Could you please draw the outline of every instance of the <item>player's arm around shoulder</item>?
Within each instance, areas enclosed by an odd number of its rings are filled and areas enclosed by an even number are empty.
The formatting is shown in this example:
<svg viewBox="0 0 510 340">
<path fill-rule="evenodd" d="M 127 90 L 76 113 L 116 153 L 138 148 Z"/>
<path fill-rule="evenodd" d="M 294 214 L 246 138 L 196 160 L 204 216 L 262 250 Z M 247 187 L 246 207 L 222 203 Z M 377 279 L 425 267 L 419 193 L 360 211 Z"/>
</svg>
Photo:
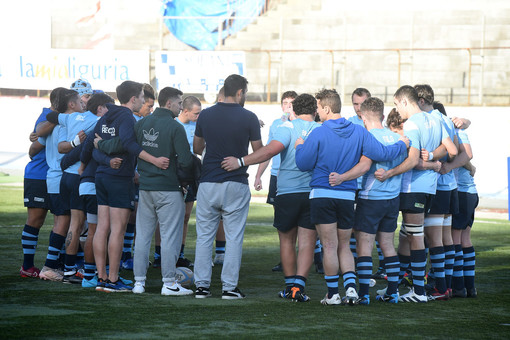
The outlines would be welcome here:
<svg viewBox="0 0 510 340">
<path fill-rule="evenodd" d="M 314 129 L 302 143 L 297 139 L 295 146 L 296 150 L 295 155 L 296 166 L 302 171 L 309 171 L 314 169 L 317 163 L 319 150 L 318 151 L 319 143 L 319 139 L 321 127 L 317 127 L 319 128 Z"/>
<path fill-rule="evenodd" d="M 180 124 L 176 123 L 174 128 L 172 141 L 175 152 L 177 156 L 177 161 L 180 166 L 185 169 L 191 169 L 193 163 L 192 156 L 184 127 Z"/>
</svg>

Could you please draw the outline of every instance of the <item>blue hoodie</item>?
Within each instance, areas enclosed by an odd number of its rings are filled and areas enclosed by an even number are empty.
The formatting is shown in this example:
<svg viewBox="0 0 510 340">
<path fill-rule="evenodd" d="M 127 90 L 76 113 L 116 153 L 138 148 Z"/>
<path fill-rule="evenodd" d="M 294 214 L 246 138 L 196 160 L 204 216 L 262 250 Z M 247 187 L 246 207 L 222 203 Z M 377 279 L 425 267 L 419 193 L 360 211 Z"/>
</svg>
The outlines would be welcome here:
<svg viewBox="0 0 510 340">
<path fill-rule="evenodd" d="M 128 108 L 111 104 L 106 104 L 108 111 L 104 116 L 100 118 L 95 127 L 93 136 L 97 133 L 103 140 L 109 140 L 119 135 L 123 148 L 128 151 L 117 154 L 112 154 L 111 157 L 118 157 L 123 159 L 119 169 L 112 169 L 109 165 L 103 163 L 103 154 L 95 148 L 92 152 L 94 159 L 99 163 L 96 174 L 96 178 L 101 177 L 119 176 L 122 177 L 133 177 L 136 163 L 136 158 L 143 149 L 137 144 L 134 129 L 135 120 L 131 112 Z M 91 148 L 89 144 L 93 142 L 93 138 L 86 141 L 82 151 L 81 160 L 86 162 L 90 156 L 89 152 Z"/>
<path fill-rule="evenodd" d="M 359 162 L 361 154 L 377 162 L 390 161 L 407 151 L 405 143 L 401 141 L 386 147 L 364 128 L 354 124 L 342 118 L 334 120 L 328 120 L 310 133 L 304 144 L 297 146 L 296 151 L 296 164 L 301 171 L 313 171 L 312 179 L 310 183 L 312 190 L 310 197 L 315 198 L 321 197 L 347 199 L 353 200 L 357 186 L 356 180 L 347 181 L 333 187 L 329 183 L 329 176 L 332 171 L 341 174 L 347 172 Z"/>
</svg>

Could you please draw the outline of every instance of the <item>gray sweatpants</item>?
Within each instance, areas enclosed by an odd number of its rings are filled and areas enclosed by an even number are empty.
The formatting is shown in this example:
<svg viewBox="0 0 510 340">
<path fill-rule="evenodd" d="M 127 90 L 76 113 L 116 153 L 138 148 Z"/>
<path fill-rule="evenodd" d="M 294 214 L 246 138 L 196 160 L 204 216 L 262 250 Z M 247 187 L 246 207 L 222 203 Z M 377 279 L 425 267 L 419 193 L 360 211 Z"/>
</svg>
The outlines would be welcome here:
<svg viewBox="0 0 510 340">
<path fill-rule="evenodd" d="M 151 242 L 158 222 L 159 221 L 161 240 L 161 262 L 162 282 L 172 285 L 175 281 L 175 275 L 176 263 L 179 255 L 183 234 L 183 226 L 185 207 L 182 193 L 175 191 L 150 191 L 140 190 L 138 207 L 136 219 L 136 233 L 134 253 L 134 277 L 136 281 L 145 281 L 149 262 L 149 255 Z"/>
<path fill-rule="evenodd" d="M 206 182 L 200 184 L 197 197 L 196 216 L 196 224 L 197 234 L 195 264 L 195 283 L 197 287 L 209 287 L 211 282 L 212 268 L 211 254 L 220 216 L 223 216 L 223 223 L 226 239 L 225 256 L 221 276 L 223 290 L 231 290 L 237 287 L 241 262 L 244 233 L 251 195 L 248 185 L 236 182 L 212 183 Z"/>
</svg>

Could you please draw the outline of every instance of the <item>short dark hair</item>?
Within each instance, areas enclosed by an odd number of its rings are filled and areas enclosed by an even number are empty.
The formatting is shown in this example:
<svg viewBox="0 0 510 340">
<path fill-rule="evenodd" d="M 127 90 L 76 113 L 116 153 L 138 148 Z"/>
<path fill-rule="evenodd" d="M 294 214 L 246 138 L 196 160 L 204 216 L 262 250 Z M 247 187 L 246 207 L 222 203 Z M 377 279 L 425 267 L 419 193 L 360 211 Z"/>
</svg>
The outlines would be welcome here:
<svg viewBox="0 0 510 340">
<path fill-rule="evenodd" d="M 238 90 L 241 90 L 246 91 L 247 87 L 248 81 L 245 77 L 236 74 L 232 74 L 227 77 L 224 82 L 224 93 L 225 97 L 231 97 L 235 96 Z"/>
<path fill-rule="evenodd" d="M 104 105 L 108 103 L 114 104 L 115 102 L 113 98 L 109 95 L 105 93 L 95 93 L 97 94 L 93 94 L 87 103 L 86 108 L 86 110 L 92 112 L 92 113 L 97 115 L 97 110 L 100 105 Z"/>
<path fill-rule="evenodd" d="M 444 105 L 438 101 L 434 101 L 433 104 L 433 108 L 439 111 L 444 115 L 447 116 L 447 114 Z"/>
<path fill-rule="evenodd" d="M 146 100 L 150 99 L 155 100 L 155 92 L 153 88 L 150 84 L 144 83 L 143 85 L 144 99 Z"/>
<path fill-rule="evenodd" d="M 283 93 L 281 99 L 281 104 L 283 104 L 284 99 L 290 98 L 294 99 L 299 95 L 294 91 L 287 91 Z"/>
<path fill-rule="evenodd" d="M 361 97 L 366 95 L 368 99 L 369 98 L 371 97 L 371 94 L 368 89 L 359 87 L 361 88 L 356 88 L 353 92 L 351 96 L 351 101 L 354 95 L 356 95 Z"/>
<path fill-rule="evenodd" d="M 412 103 L 413 103 L 417 104 L 419 99 L 418 94 L 414 87 L 413 87 L 409 85 L 405 85 L 401 87 L 395 92 L 394 96 L 397 100 L 401 101 L 404 97 L 406 98 Z"/>
<path fill-rule="evenodd" d="M 136 82 L 128 80 L 126 80 L 118 86 L 117 85 L 116 91 L 117 97 L 120 103 L 121 104 L 125 104 L 129 102 L 133 96 L 135 97 L 139 95 L 143 88 L 143 84 L 141 83 Z"/>
<path fill-rule="evenodd" d="M 422 98 L 429 105 L 433 105 L 434 99 L 434 92 L 431 86 L 427 84 L 418 84 L 420 85 L 415 85 L 414 87 L 418 95 L 418 99 Z"/>
<path fill-rule="evenodd" d="M 158 98 L 158 102 L 160 107 L 165 107 L 168 101 L 179 96 L 183 96 L 183 92 L 178 89 L 171 87 L 164 87 L 159 93 Z"/>
<path fill-rule="evenodd" d="M 201 107 L 201 103 L 199 99 L 197 97 L 193 96 L 187 96 L 183 101 L 183 105 L 182 103 L 183 109 L 190 111 L 193 109 L 193 106 L 197 105 Z"/>
<path fill-rule="evenodd" d="M 67 89 L 63 87 L 57 87 L 52 90 L 50 94 L 50 103 L 52 108 L 58 112 L 64 112 L 58 110 L 59 108 L 60 99 Z"/>
<path fill-rule="evenodd" d="M 401 127 L 399 126 L 407 120 L 405 120 L 403 119 L 395 108 L 393 108 L 388 115 L 386 119 L 386 124 L 388 128 L 396 128 Z"/>
<path fill-rule="evenodd" d="M 335 89 L 322 89 L 322 90 L 317 93 L 316 92 L 315 98 L 320 101 L 320 103 L 321 107 L 328 106 L 329 106 L 332 112 L 337 114 L 341 112 L 341 100 L 339 95 Z"/>
<path fill-rule="evenodd" d="M 364 116 L 366 112 L 369 115 L 367 116 L 379 119 L 382 123 L 382 121 L 384 117 L 384 105 L 383 101 L 376 97 L 369 97 L 362 103 L 360 109 L 362 113 Z"/>
<path fill-rule="evenodd" d="M 294 112 L 297 116 L 305 114 L 315 115 L 317 111 L 317 102 L 315 98 L 311 95 L 306 93 L 298 96 L 294 99 L 293 104 L 293 108 Z"/>
<path fill-rule="evenodd" d="M 66 111 L 67 111 L 68 107 L 70 101 L 77 99 L 75 98 L 80 98 L 79 93 L 76 91 L 68 89 L 65 89 L 65 91 L 61 91 L 58 102 L 57 112 L 62 113 Z"/>
</svg>

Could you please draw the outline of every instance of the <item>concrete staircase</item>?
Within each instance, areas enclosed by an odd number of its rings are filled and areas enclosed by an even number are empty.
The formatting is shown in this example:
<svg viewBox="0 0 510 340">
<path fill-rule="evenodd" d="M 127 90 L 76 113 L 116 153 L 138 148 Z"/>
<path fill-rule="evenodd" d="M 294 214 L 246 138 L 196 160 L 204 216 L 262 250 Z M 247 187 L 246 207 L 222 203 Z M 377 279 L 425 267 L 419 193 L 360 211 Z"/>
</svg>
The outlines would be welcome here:
<svg viewBox="0 0 510 340">
<path fill-rule="evenodd" d="M 245 29 L 226 40 L 222 50 L 247 50 L 247 66 L 251 92 L 255 99 L 265 99 L 269 86 L 272 100 L 277 100 L 277 94 L 289 89 L 312 93 L 323 87 L 334 87 L 349 100 L 351 91 L 360 86 L 369 88 L 374 94 L 390 101 L 399 84 L 429 83 L 436 89 L 437 97 L 445 103 L 467 103 L 469 79 L 469 54 L 467 48 L 488 47 L 510 47 L 510 4 L 498 0 L 488 11 L 483 1 L 474 0 L 457 9 L 452 5 L 441 11 L 439 2 L 434 1 L 419 10 L 401 8 L 396 1 L 391 2 L 371 8 L 369 0 L 365 8 L 333 0 L 312 1 L 298 0 L 280 1 L 275 9 L 263 15 Z M 483 61 L 483 104 L 508 104 L 510 92 L 510 49 L 486 50 L 473 49 L 471 57 L 471 103 L 479 104 L 481 70 Z M 278 52 L 281 50 L 316 50 L 313 52 Z M 399 55 L 396 49 L 400 49 L 400 83 L 399 78 Z M 268 68 L 271 68 L 269 85 Z M 330 52 L 326 50 L 348 50 Z M 432 52 L 424 49 L 437 49 Z"/>
</svg>

